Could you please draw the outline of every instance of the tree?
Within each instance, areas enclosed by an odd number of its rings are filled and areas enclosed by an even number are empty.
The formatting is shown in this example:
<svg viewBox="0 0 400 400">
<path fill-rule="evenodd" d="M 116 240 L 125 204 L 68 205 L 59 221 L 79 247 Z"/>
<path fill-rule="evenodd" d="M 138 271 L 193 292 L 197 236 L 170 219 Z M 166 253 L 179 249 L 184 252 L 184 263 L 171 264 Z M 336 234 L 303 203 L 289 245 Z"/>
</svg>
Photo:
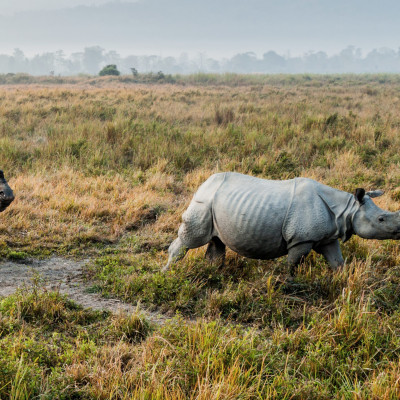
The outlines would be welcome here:
<svg viewBox="0 0 400 400">
<path fill-rule="evenodd" d="M 9 72 L 13 72 L 15 73 L 22 72 L 27 69 L 27 59 L 24 54 L 23 51 L 18 48 L 15 48 L 12 57 L 10 57 L 9 62 Z"/>
<path fill-rule="evenodd" d="M 91 47 L 87 47 L 84 49 L 83 58 L 83 65 L 87 73 L 95 74 L 97 70 L 98 72 L 99 65 L 103 60 L 103 51 L 104 51 L 101 47 L 97 46 L 93 46 Z"/>
<path fill-rule="evenodd" d="M 274 73 L 283 71 L 286 65 L 286 61 L 284 57 L 281 56 L 274 51 L 267 51 L 269 52 L 263 54 L 263 58 L 262 62 L 263 68 L 263 72 L 270 72 Z"/>
<path fill-rule="evenodd" d="M 253 52 L 248 52 L 244 53 L 238 54 L 232 57 L 230 61 L 230 68 L 232 72 L 247 73 L 256 72 L 257 70 L 257 58 L 255 53 Z"/>
<path fill-rule="evenodd" d="M 120 72 L 118 70 L 116 65 L 115 64 L 111 64 L 106 66 L 99 72 L 99 74 L 100 76 L 113 75 L 119 76 L 120 74 Z"/>
</svg>

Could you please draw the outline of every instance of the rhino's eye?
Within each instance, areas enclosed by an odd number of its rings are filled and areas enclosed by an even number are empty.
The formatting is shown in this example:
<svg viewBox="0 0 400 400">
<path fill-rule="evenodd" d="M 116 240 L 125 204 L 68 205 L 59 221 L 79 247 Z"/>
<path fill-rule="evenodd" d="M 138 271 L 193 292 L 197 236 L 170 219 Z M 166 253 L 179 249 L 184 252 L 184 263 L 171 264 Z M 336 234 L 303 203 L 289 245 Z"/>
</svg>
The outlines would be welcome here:
<svg viewBox="0 0 400 400">
<path fill-rule="evenodd" d="M 377 219 L 381 222 L 382 222 L 386 219 L 382 216 L 381 216 Z"/>
</svg>

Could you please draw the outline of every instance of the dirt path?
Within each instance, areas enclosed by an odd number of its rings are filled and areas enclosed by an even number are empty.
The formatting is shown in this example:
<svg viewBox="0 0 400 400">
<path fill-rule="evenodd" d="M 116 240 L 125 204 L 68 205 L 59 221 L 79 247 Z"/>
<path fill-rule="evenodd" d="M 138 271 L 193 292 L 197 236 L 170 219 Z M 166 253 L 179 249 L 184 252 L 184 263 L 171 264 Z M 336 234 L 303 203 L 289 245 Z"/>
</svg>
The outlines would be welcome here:
<svg viewBox="0 0 400 400">
<path fill-rule="evenodd" d="M 59 290 L 61 294 L 65 294 L 72 300 L 86 308 L 91 308 L 95 310 L 107 310 L 114 313 L 120 310 L 130 313 L 136 310 L 136 306 L 122 302 L 117 299 L 102 298 L 98 293 L 89 293 L 90 283 L 85 282 L 82 270 L 82 268 L 89 260 L 78 261 L 57 257 L 53 257 L 43 260 L 30 259 L 17 262 L 15 261 L 8 261 L 0 262 L 0 296 L 7 296 L 15 292 L 17 288 L 25 284 L 29 286 L 36 275 L 43 280 L 43 285 L 47 288 L 53 290 Z M 151 321 L 158 324 L 162 324 L 168 318 L 162 314 L 146 311 L 141 306 L 140 311 Z"/>
</svg>

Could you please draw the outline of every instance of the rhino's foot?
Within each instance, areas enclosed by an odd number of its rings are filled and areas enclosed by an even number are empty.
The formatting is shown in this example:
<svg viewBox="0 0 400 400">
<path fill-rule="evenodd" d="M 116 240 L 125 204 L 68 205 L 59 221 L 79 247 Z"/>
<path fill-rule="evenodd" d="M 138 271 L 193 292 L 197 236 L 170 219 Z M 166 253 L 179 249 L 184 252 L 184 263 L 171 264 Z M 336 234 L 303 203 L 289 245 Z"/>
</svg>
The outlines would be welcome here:
<svg viewBox="0 0 400 400">
<path fill-rule="evenodd" d="M 211 241 L 209 242 L 205 256 L 205 257 L 208 261 L 213 263 L 217 263 L 217 262 L 223 265 L 225 257 L 226 246 L 225 245 L 218 237 L 213 237 Z"/>
<path fill-rule="evenodd" d="M 188 247 L 184 245 L 179 237 L 173 241 L 168 249 L 169 257 L 167 264 L 162 268 L 161 272 L 166 272 L 169 268 L 172 263 L 175 263 L 182 259 L 186 254 L 188 250 Z"/>
</svg>

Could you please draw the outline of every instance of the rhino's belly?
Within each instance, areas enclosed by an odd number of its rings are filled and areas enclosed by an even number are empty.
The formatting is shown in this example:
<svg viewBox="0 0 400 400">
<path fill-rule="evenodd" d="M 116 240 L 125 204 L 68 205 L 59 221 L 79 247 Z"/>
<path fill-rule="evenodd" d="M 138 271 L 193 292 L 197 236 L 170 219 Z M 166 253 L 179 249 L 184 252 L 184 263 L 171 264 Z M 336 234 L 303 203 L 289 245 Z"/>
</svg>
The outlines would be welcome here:
<svg viewBox="0 0 400 400">
<path fill-rule="evenodd" d="M 229 243 L 229 239 L 222 238 L 223 243 L 240 255 L 248 258 L 264 260 L 274 259 L 282 256 L 288 254 L 287 248 L 285 243 L 280 243 L 280 246 L 278 248 L 278 243 L 276 243 L 271 246 L 258 246 L 254 244 L 250 243 Z"/>
<path fill-rule="evenodd" d="M 282 227 L 286 214 L 288 202 L 288 196 L 281 198 L 271 195 L 266 195 L 265 192 L 254 190 L 250 188 L 237 187 L 225 192 L 217 193 L 214 200 L 213 207 L 213 214 L 214 230 L 223 243 L 239 254 L 250 258 L 265 259 L 272 259 L 287 254 L 287 250 L 286 243 L 282 236 Z"/>
</svg>

